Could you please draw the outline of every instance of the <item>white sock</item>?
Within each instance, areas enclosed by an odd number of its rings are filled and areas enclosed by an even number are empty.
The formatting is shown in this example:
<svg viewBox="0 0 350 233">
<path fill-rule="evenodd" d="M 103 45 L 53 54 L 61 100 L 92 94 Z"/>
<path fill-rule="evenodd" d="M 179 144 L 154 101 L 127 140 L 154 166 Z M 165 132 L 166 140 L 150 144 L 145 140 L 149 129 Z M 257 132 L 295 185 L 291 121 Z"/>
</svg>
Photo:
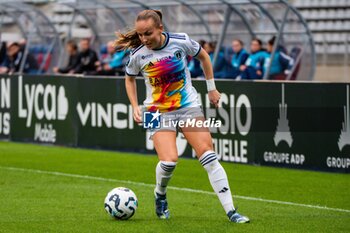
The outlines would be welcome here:
<svg viewBox="0 0 350 233">
<path fill-rule="evenodd" d="M 206 170 L 208 173 L 209 179 L 213 189 L 217 195 L 226 213 L 230 211 L 235 209 L 233 203 L 232 197 L 228 181 L 226 173 L 224 169 L 219 162 L 214 151 L 206 151 L 200 158 L 199 160 L 202 165 Z"/>
<path fill-rule="evenodd" d="M 164 195 L 166 194 L 166 190 L 168 183 L 170 180 L 172 176 L 172 174 L 175 168 L 177 163 L 176 162 L 172 162 L 160 161 L 159 162 L 156 167 L 156 186 L 155 191 L 159 194 Z"/>
</svg>

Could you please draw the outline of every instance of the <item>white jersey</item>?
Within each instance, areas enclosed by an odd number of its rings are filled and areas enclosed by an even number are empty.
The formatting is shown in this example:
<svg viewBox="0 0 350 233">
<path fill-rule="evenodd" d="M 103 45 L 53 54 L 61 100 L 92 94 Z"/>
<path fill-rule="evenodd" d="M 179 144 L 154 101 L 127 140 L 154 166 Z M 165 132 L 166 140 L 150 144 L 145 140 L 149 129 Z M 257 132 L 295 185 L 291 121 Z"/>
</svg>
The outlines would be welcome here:
<svg viewBox="0 0 350 233">
<path fill-rule="evenodd" d="M 166 37 L 164 45 L 158 49 L 148 49 L 146 46 L 142 45 L 135 49 L 131 52 L 129 61 L 126 66 L 126 74 L 130 76 L 137 76 L 141 71 L 141 73 L 145 79 L 146 91 L 146 97 L 144 104 L 148 111 L 154 111 L 167 112 L 186 107 L 195 107 L 200 106 L 197 93 L 192 85 L 190 73 L 187 67 L 187 55 L 194 57 L 199 54 L 201 48 L 198 42 L 190 39 L 186 33 L 163 33 Z"/>
</svg>

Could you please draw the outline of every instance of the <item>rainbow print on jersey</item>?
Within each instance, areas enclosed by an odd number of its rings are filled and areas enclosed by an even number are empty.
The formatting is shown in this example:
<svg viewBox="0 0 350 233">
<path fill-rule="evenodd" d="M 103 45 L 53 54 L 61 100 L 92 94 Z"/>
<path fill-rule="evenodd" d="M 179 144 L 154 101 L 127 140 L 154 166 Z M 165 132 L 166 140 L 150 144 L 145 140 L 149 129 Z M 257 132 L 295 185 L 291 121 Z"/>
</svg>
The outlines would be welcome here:
<svg viewBox="0 0 350 233">
<path fill-rule="evenodd" d="M 159 109 L 160 112 L 166 112 L 178 109 L 186 105 L 187 95 L 186 90 L 185 92 L 186 76 L 185 71 L 186 65 L 183 59 L 179 59 L 173 56 L 169 56 L 159 59 L 151 61 L 147 64 L 143 70 L 144 75 L 148 80 L 152 88 L 153 103 L 147 107 L 149 111 L 156 111 Z"/>
</svg>

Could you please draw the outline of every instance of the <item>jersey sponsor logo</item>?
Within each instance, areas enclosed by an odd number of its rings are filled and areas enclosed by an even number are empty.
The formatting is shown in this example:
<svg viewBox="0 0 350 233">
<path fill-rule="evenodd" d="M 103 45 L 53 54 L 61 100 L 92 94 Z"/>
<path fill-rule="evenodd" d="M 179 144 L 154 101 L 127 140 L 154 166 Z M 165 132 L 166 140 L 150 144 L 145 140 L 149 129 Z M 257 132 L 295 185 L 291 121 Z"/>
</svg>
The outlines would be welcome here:
<svg viewBox="0 0 350 233">
<path fill-rule="evenodd" d="M 153 56 L 153 54 L 148 54 L 146 55 L 142 55 L 141 58 L 142 59 L 152 58 Z"/>
<path fill-rule="evenodd" d="M 182 70 L 182 71 L 174 73 L 167 74 L 166 76 L 154 77 L 150 77 L 149 80 L 150 85 L 155 86 L 153 87 L 162 86 L 170 83 L 174 83 L 186 78 L 184 70 Z"/>
<path fill-rule="evenodd" d="M 157 58 L 156 62 L 157 61 L 158 62 L 166 60 L 169 60 L 173 57 L 169 56 L 164 56 L 166 57 Z"/>
</svg>

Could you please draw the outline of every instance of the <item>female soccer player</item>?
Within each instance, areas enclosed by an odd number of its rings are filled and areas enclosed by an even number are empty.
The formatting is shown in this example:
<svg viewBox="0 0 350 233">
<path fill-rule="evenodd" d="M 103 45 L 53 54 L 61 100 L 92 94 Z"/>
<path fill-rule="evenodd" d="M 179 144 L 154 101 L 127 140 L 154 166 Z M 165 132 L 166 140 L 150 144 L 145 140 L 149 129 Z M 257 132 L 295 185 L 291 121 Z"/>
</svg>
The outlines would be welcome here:
<svg viewBox="0 0 350 233">
<path fill-rule="evenodd" d="M 167 122 L 175 122 L 189 118 L 199 121 L 205 121 L 198 99 L 196 90 L 192 87 L 190 74 L 187 67 L 187 55 L 200 59 L 206 79 L 209 99 L 211 103 L 218 107 L 220 95 L 215 86 L 212 67 L 209 56 L 199 45 L 196 41 L 192 40 L 184 33 L 171 33 L 163 32 L 162 13 L 156 10 L 144 10 L 138 14 L 134 29 L 124 34 L 120 34 L 114 45 L 126 49 L 133 49 L 130 55 L 130 59 L 126 66 L 126 78 L 125 82 L 127 94 L 133 108 L 133 117 L 136 122 L 142 123 L 142 112 L 138 105 L 137 91 L 135 77 L 140 73 L 144 76 L 145 80 L 147 98 L 144 102 L 144 107 L 150 112 L 160 112 Z M 182 132 L 195 151 L 200 162 L 208 173 L 210 182 L 220 201 L 230 221 L 238 223 L 250 222 L 248 218 L 237 213 L 234 207 L 226 173 L 220 164 L 213 149 L 211 136 L 208 128 L 200 128 L 195 126 L 181 127 Z M 161 219 L 168 219 L 170 214 L 166 197 L 166 188 L 176 166 L 178 158 L 176 143 L 176 134 L 177 128 L 172 125 L 152 131 L 152 137 L 156 151 L 160 160 L 156 167 L 156 187 L 154 192 L 155 196 L 156 214 Z"/>
</svg>

